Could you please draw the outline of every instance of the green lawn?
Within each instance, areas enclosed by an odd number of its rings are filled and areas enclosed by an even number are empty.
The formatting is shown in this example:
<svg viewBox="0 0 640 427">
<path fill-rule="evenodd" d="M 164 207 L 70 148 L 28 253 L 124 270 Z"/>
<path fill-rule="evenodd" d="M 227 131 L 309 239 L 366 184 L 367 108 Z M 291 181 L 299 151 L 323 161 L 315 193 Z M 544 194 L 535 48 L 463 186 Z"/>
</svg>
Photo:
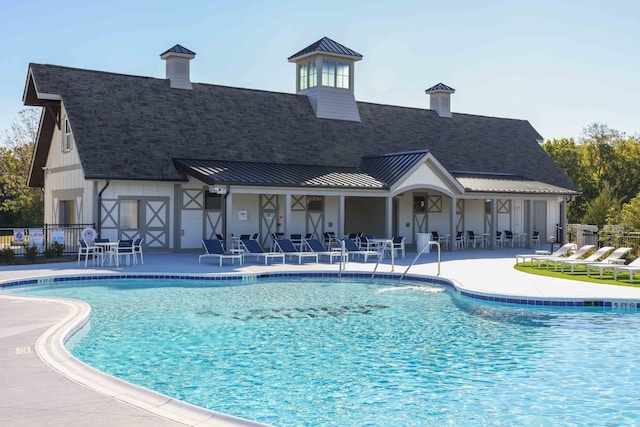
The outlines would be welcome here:
<svg viewBox="0 0 640 427">
<path fill-rule="evenodd" d="M 634 280 L 631 284 L 629 281 L 629 273 L 618 274 L 618 281 L 614 280 L 612 271 L 604 270 L 603 279 L 599 279 L 599 271 L 591 269 L 591 277 L 587 276 L 586 266 L 575 266 L 573 275 L 568 272 L 562 273 L 559 271 L 554 271 L 552 265 L 548 271 L 544 268 L 529 267 L 529 264 L 520 263 L 514 266 L 516 270 L 531 274 L 543 276 L 562 278 L 562 279 L 596 283 L 623 286 L 640 287 L 640 273 L 634 274 Z"/>
</svg>

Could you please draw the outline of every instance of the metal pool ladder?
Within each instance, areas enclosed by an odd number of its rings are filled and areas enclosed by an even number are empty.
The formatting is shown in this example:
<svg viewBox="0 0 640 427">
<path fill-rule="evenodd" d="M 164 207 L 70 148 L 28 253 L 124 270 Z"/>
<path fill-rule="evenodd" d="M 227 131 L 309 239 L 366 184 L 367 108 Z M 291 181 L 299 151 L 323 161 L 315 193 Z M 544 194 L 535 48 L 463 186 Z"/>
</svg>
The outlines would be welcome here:
<svg viewBox="0 0 640 427">
<path fill-rule="evenodd" d="M 437 260 L 438 270 L 437 274 L 439 277 L 440 273 L 441 253 L 441 248 L 439 242 L 435 241 L 428 241 L 427 245 L 424 246 L 407 268 L 400 278 L 401 279 L 403 279 L 406 274 L 411 267 L 417 262 L 418 258 L 422 255 L 425 250 L 426 249 L 433 245 L 437 246 Z"/>
</svg>

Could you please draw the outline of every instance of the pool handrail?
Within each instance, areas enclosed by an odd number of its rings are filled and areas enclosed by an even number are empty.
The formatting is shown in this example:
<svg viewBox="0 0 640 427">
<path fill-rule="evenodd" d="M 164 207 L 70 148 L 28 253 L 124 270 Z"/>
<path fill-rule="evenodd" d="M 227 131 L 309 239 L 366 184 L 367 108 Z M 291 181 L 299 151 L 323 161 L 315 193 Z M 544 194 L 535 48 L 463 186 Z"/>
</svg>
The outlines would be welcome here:
<svg viewBox="0 0 640 427">
<path fill-rule="evenodd" d="M 413 266 L 426 249 L 432 245 L 436 245 L 438 253 L 437 260 L 438 269 L 437 276 L 440 276 L 441 253 L 441 248 L 439 242 L 435 241 L 428 241 L 426 245 L 422 248 L 414 259 L 409 265 L 401 276 L 400 279 L 402 280 L 407 273 L 409 269 Z"/>
<path fill-rule="evenodd" d="M 389 239 L 384 242 L 384 247 L 383 245 L 381 249 L 380 247 L 380 252 L 378 260 L 376 264 L 372 273 L 371 278 L 373 278 L 382 259 L 387 246 L 389 246 L 391 255 L 391 270 L 393 273 L 395 265 L 394 256 L 395 253 L 393 245 L 393 239 Z"/>
</svg>

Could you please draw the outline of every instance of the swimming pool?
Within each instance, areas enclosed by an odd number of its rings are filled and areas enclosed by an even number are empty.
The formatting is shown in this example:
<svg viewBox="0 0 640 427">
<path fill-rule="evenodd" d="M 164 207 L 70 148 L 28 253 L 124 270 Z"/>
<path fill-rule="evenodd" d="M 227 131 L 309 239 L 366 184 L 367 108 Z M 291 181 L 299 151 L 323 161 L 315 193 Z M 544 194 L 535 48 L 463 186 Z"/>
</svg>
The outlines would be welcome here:
<svg viewBox="0 0 640 427">
<path fill-rule="evenodd" d="M 11 293 L 79 298 L 93 305 L 91 328 L 74 346 L 72 353 L 91 365 L 126 380 L 210 409 L 281 426 L 318 425 L 541 425 L 630 424 L 640 419 L 639 388 L 635 379 L 640 351 L 637 333 L 640 322 L 638 315 L 595 308 L 550 309 L 494 305 L 458 296 L 443 287 L 392 281 L 317 279 L 294 280 L 280 278 L 248 282 L 225 282 L 170 280 L 94 280 L 46 284 L 11 288 Z"/>
</svg>

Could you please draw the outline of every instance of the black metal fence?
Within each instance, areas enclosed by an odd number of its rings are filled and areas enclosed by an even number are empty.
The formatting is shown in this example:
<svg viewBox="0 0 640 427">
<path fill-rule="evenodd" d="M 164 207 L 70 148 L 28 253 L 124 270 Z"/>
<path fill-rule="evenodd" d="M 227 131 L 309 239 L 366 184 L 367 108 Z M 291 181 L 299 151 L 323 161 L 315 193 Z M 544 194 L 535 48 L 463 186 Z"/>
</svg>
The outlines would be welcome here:
<svg viewBox="0 0 640 427">
<path fill-rule="evenodd" d="M 48 224 L 32 226 L 18 227 L 0 227 L 0 250 L 10 249 L 14 252 L 15 256 L 25 256 L 27 248 L 35 246 L 40 254 L 44 253 L 48 249 L 55 248 L 59 251 L 59 255 L 74 255 L 78 253 L 78 240 L 82 239 L 82 234 L 83 230 L 89 227 L 94 229 L 96 225 L 92 224 Z"/>
</svg>

